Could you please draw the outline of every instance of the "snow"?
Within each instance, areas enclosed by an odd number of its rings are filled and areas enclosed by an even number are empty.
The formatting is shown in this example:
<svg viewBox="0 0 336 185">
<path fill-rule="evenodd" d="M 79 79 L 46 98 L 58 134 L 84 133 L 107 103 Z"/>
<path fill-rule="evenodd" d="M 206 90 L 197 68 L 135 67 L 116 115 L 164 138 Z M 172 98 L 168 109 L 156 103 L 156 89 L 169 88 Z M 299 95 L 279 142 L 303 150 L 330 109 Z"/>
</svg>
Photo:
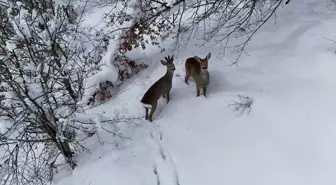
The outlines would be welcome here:
<svg viewBox="0 0 336 185">
<path fill-rule="evenodd" d="M 24 38 L 30 38 L 31 36 L 31 34 L 27 24 L 26 17 L 30 16 L 29 15 L 28 11 L 20 7 L 21 6 L 21 2 L 17 2 L 17 4 L 20 8 L 20 13 L 16 16 L 15 17 L 15 21 L 12 21 L 12 23 L 14 30 L 19 37 Z M 9 8 L 7 11 L 10 10 Z"/>
<path fill-rule="evenodd" d="M 54 185 L 111 184 L 125 185 L 134 184 L 144 185 L 153 184 L 167 184 L 195 185 L 202 184 L 220 185 L 224 184 L 237 185 L 318 185 L 332 185 L 336 183 L 336 148 L 335 144 L 336 136 L 335 113 L 336 95 L 336 44 L 328 39 L 336 40 L 335 27 L 336 12 L 327 8 L 328 4 L 312 0 L 303 1 L 292 1 L 278 11 L 276 24 L 271 20 L 257 34 L 247 48 L 248 56 L 244 56 L 239 64 L 239 68 L 229 67 L 230 59 L 216 57 L 222 50 L 219 45 L 211 48 L 194 46 L 199 42 L 196 38 L 183 50 L 179 51 L 175 61 L 176 70 L 171 91 L 171 100 L 168 105 L 164 99 L 160 99 L 152 124 L 142 119 L 133 124 L 119 123 L 120 133 L 131 139 L 118 140 L 110 134 L 102 131 L 98 134 L 104 145 L 100 145 L 94 136 L 85 145 L 92 151 L 79 156 L 79 166 L 69 175 L 57 178 Z M 112 118 L 119 115 L 134 117 L 145 114 L 145 110 L 140 101 L 147 89 L 159 78 L 164 75 L 166 69 L 158 61 L 168 54 L 173 53 L 149 55 L 148 59 L 157 62 L 153 67 L 140 73 L 137 78 L 123 86 L 124 92 L 110 101 L 90 110 L 90 114 L 101 113 Z M 191 81 L 190 85 L 184 84 L 184 59 L 196 55 L 204 58 L 209 51 L 213 54 L 209 62 L 210 82 L 206 98 L 202 95 L 196 99 L 195 83 Z M 240 99 L 236 95 L 248 96 L 253 99 L 251 113 L 240 115 L 233 111 L 234 107 L 228 105 Z"/>
<path fill-rule="evenodd" d="M 9 128 L 10 129 L 12 126 L 14 124 L 5 120 L 0 120 L 0 133 L 2 134 L 7 132 Z"/>
<path fill-rule="evenodd" d="M 12 50 L 16 49 L 16 44 L 9 41 L 6 41 L 6 48 L 10 51 L 14 51 Z"/>
</svg>

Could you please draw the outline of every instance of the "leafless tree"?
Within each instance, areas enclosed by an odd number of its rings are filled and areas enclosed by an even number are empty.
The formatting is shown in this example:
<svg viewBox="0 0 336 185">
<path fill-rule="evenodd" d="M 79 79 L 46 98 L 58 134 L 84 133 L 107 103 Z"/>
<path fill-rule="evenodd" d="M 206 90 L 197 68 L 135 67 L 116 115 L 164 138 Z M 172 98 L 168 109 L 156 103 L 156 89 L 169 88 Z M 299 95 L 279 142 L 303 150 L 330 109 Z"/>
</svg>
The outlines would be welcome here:
<svg viewBox="0 0 336 185">
<path fill-rule="evenodd" d="M 97 70 L 102 53 L 105 47 L 104 34 L 99 35 L 92 33 L 92 29 L 81 26 L 82 17 L 86 5 L 83 1 L 77 8 L 74 0 L 68 4 L 58 5 L 52 0 L 24 0 L 19 2 L 15 0 L 9 0 L 8 7 L 0 6 L 1 21 L 0 26 L 0 95 L 0 179 L 0 183 L 5 185 L 10 184 L 46 184 L 46 180 L 51 180 L 54 172 L 60 164 L 68 164 L 73 170 L 76 166 L 76 153 L 87 148 L 81 145 L 82 140 L 95 134 L 97 129 L 95 119 L 85 114 L 83 107 L 80 103 L 84 92 L 84 79 Z M 130 120 L 130 118 L 116 119 L 110 119 L 99 117 L 100 122 L 108 124 Z M 113 133 L 117 137 L 121 137 L 116 130 L 106 130 Z"/>
<path fill-rule="evenodd" d="M 129 0 L 124 1 L 118 0 L 110 1 L 106 3 L 116 8 L 113 12 L 112 23 L 122 23 L 126 21 L 134 22 L 128 27 L 124 27 L 125 30 L 130 30 L 134 28 L 134 25 L 142 25 L 141 30 L 149 35 L 153 35 L 152 40 L 155 40 L 155 36 L 161 37 L 168 34 L 172 35 L 171 31 L 175 29 L 174 36 L 177 40 L 176 44 L 183 45 L 182 40 L 186 42 L 202 29 L 204 42 L 210 42 L 214 44 L 220 44 L 223 49 L 223 55 L 228 46 L 229 40 L 233 38 L 240 41 L 240 44 L 234 46 L 233 52 L 237 52 L 237 56 L 232 63 L 236 65 L 248 43 L 256 32 L 274 15 L 276 10 L 283 4 L 288 4 L 290 0 L 193 0 L 189 1 L 183 0 L 173 0 L 168 3 L 166 0 L 141 0 L 137 1 Z M 137 46 L 146 42 L 143 38 L 134 36 L 132 42 L 125 42 L 120 45 L 125 48 L 133 48 L 131 45 Z M 130 11 L 125 11 L 129 6 L 133 8 L 133 13 L 125 13 Z M 159 34 L 155 34 L 154 26 L 160 29 Z M 125 8 L 119 8 L 121 3 Z"/>
</svg>

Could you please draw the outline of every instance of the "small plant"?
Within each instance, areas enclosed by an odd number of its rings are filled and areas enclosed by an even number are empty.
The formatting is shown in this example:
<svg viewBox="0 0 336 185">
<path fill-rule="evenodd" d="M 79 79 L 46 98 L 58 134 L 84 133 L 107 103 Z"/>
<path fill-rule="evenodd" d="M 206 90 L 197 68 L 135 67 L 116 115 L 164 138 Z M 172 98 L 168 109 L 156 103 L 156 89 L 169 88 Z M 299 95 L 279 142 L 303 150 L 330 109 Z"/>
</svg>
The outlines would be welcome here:
<svg viewBox="0 0 336 185">
<path fill-rule="evenodd" d="M 144 69 L 148 67 L 148 65 L 142 62 L 137 63 L 131 60 L 124 55 L 123 54 L 121 55 L 117 55 L 115 58 L 114 65 L 119 69 L 118 73 L 118 77 L 120 81 L 123 81 L 130 78 L 141 71 L 141 69 Z"/>
<path fill-rule="evenodd" d="M 246 110 L 248 115 L 251 111 L 252 105 L 254 101 L 253 99 L 247 96 L 237 95 L 239 99 L 238 101 L 233 100 L 232 102 L 234 102 L 228 105 L 229 106 L 230 106 L 234 108 L 234 111 L 237 111 L 241 113 L 241 115 L 245 113 Z"/>
<path fill-rule="evenodd" d="M 95 101 L 97 98 L 98 95 L 98 99 L 100 102 L 104 102 L 112 98 L 111 90 L 114 86 L 110 81 L 106 81 L 104 82 L 99 83 L 99 86 L 92 95 L 89 99 L 87 105 L 91 105 L 90 104 L 94 105 Z"/>
</svg>

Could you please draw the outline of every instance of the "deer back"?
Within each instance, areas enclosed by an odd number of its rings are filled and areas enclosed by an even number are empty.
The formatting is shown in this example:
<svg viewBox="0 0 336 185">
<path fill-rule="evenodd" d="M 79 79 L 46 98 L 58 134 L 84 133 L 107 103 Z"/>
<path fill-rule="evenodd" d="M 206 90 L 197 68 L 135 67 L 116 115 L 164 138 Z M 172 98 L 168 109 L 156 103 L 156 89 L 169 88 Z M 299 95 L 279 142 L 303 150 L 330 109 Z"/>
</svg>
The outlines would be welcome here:
<svg viewBox="0 0 336 185">
<path fill-rule="evenodd" d="M 152 104 L 156 102 L 163 94 L 166 90 L 166 89 L 171 88 L 172 85 L 168 83 L 170 82 L 166 80 L 165 79 L 166 76 L 164 76 L 157 81 L 147 90 L 142 99 L 141 102 L 145 104 Z"/>
<path fill-rule="evenodd" d="M 194 57 L 191 57 L 187 59 L 185 63 L 185 68 L 187 72 L 188 73 L 193 77 L 199 75 L 201 71 L 201 68 L 200 63 L 198 63 Z"/>
<path fill-rule="evenodd" d="M 208 65 L 208 61 L 211 57 L 211 53 L 210 53 L 203 59 L 202 59 L 197 56 L 191 57 L 186 60 L 185 65 L 186 73 L 188 73 L 195 81 L 197 85 L 205 84 L 205 85 L 209 84 L 209 78 Z"/>
</svg>

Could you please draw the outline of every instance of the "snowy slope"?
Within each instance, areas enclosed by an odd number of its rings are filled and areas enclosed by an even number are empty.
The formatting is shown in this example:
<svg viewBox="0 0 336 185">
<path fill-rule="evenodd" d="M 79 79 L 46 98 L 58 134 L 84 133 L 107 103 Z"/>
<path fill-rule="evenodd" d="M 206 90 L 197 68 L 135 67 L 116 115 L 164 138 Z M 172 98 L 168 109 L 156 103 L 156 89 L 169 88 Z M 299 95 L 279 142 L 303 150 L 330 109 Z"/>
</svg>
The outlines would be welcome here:
<svg viewBox="0 0 336 185">
<path fill-rule="evenodd" d="M 125 185 L 148 185 L 155 184 L 168 185 L 172 184 L 189 185 L 227 185 L 331 185 L 336 183 L 336 129 L 334 108 L 336 103 L 336 44 L 324 38 L 336 39 L 336 11 L 328 9 L 326 1 L 316 3 L 312 0 L 295 0 L 277 13 L 276 25 L 271 21 L 258 33 L 247 49 L 250 56 L 242 58 L 239 68 L 226 66 L 231 62 L 215 57 L 222 50 L 218 48 L 198 48 L 192 43 L 185 49 L 180 51 L 176 63 L 177 70 L 173 82 L 173 88 L 171 92 L 171 102 L 167 105 L 164 100 L 160 100 L 153 122 L 139 121 L 137 125 L 121 125 L 123 133 L 133 140 L 118 141 L 117 145 L 109 142 L 116 141 L 108 134 L 100 134 L 101 139 L 105 141 L 103 146 L 98 145 L 95 137 L 88 143 L 91 153 L 81 157 L 79 166 L 72 174 L 58 181 L 57 185 L 108 185 L 112 184 Z M 124 115 L 131 116 L 144 115 L 144 111 L 139 102 L 148 87 L 164 74 L 165 69 L 159 62 L 155 69 L 146 71 L 125 88 L 125 92 L 109 102 L 95 108 L 93 112 L 104 112 L 108 116 Z M 204 57 L 209 52 L 213 53 L 209 67 L 211 80 L 207 98 L 202 97 L 196 98 L 195 85 L 192 81 L 189 86 L 184 83 L 184 61 L 187 57 L 197 54 Z M 255 99 L 250 114 L 241 116 L 228 107 L 232 100 L 237 100 L 237 93 Z M 156 54 L 150 60 L 157 61 L 165 55 Z"/>
</svg>

